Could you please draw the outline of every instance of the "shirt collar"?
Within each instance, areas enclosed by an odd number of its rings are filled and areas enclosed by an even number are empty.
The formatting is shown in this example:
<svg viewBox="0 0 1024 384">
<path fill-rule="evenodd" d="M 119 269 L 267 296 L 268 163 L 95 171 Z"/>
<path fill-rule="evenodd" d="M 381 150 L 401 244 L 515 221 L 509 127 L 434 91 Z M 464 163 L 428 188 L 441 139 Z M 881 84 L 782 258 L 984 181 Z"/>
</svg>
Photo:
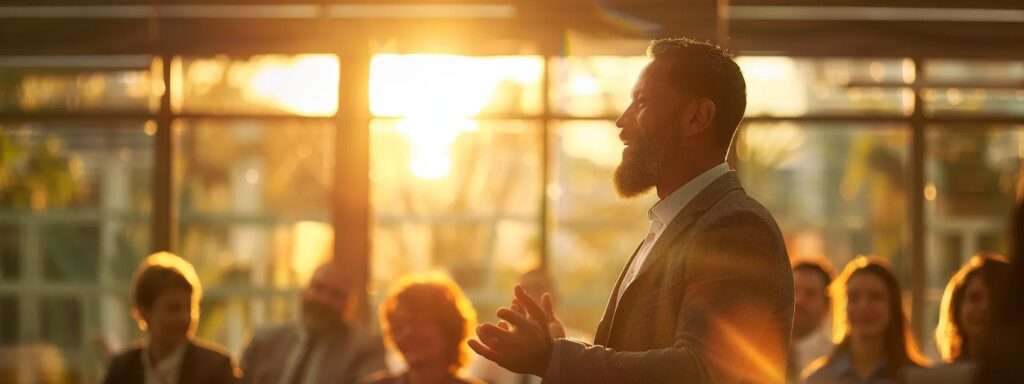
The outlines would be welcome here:
<svg viewBox="0 0 1024 384">
<path fill-rule="evenodd" d="M 648 212 L 648 216 L 651 221 L 664 226 L 671 222 L 680 211 L 702 191 L 713 182 L 730 171 L 727 163 L 722 163 L 704 172 L 695 178 L 691 180 L 655 204 Z"/>
<path fill-rule="evenodd" d="M 182 343 L 177 347 L 167 356 L 154 366 L 151 361 L 149 351 L 149 341 L 147 338 L 143 352 L 143 362 L 145 367 L 152 372 L 161 372 L 171 370 L 180 370 L 186 349 L 187 349 L 188 341 Z"/>
</svg>

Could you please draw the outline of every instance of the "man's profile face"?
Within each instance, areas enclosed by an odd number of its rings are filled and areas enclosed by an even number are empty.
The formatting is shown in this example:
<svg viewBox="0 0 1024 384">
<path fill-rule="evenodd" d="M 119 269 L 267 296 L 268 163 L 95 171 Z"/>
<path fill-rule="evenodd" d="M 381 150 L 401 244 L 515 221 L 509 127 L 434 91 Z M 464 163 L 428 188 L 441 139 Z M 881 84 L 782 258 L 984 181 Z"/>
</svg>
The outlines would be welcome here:
<svg viewBox="0 0 1024 384">
<path fill-rule="evenodd" d="M 827 295 L 827 288 L 824 280 L 819 273 L 805 269 L 797 269 L 793 271 L 794 281 L 794 335 L 798 337 L 806 336 L 818 328 L 828 312 L 830 302 Z"/>
<path fill-rule="evenodd" d="M 656 185 L 664 164 L 666 151 L 674 147 L 680 135 L 676 132 L 679 124 L 679 113 L 682 107 L 679 95 L 665 81 L 668 66 L 666 62 L 652 61 L 642 72 L 632 92 L 632 102 L 615 123 L 621 129 L 619 137 L 626 146 L 622 153 L 622 159 L 615 173 L 615 184 L 620 196 L 631 197 L 644 193 Z"/>
<path fill-rule="evenodd" d="M 308 285 L 303 292 L 301 300 L 302 306 L 302 320 L 308 331 L 316 333 L 325 331 L 338 326 L 342 323 L 347 301 L 348 290 L 340 280 L 331 266 L 327 265 L 317 268 Z"/>
</svg>

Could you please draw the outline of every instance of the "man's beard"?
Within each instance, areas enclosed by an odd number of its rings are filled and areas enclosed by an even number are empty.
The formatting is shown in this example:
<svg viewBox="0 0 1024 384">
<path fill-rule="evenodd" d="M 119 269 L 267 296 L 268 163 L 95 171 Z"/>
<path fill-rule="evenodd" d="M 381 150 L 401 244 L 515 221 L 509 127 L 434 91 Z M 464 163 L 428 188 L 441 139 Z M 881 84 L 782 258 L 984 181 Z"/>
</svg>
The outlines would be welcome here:
<svg viewBox="0 0 1024 384">
<path fill-rule="evenodd" d="M 326 331 L 340 327 L 343 324 L 342 315 L 338 313 L 328 306 L 311 300 L 303 300 L 301 307 L 301 319 L 305 325 L 308 331 L 316 333 Z"/>
<path fill-rule="evenodd" d="M 646 192 L 656 185 L 657 179 L 661 171 L 663 161 L 665 144 L 654 141 L 650 142 L 639 140 L 634 140 L 628 150 L 623 152 L 621 161 L 614 174 L 614 180 L 616 188 L 620 196 L 627 198 L 638 196 Z"/>
</svg>

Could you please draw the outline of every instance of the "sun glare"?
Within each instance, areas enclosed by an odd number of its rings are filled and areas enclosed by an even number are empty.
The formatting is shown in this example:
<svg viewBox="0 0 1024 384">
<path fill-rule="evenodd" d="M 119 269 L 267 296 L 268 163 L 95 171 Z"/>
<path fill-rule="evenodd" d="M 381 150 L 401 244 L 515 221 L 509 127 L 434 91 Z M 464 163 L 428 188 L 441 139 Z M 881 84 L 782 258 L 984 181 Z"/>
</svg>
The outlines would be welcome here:
<svg viewBox="0 0 1024 384">
<path fill-rule="evenodd" d="M 284 110 L 301 115 L 312 116 L 333 115 L 337 110 L 338 102 L 336 84 L 338 83 L 339 65 L 335 55 L 302 55 L 292 59 L 269 57 L 255 69 L 250 80 L 250 86 L 244 88 L 244 97 L 280 106 Z"/>
<path fill-rule="evenodd" d="M 539 92 L 529 92 L 538 86 L 544 64 L 539 57 L 521 56 L 483 58 L 452 55 L 428 54 L 399 55 L 395 54 L 382 54 L 374 57 L 371 64 L 370 83 L 370 109 L 375 116 L 400 118 L 396 130 L 408 141 L 410 149 L 409 171 L 417 178 L 428 180 L 441 179 L 448 176 L 452 169 L 452 148 L 459 136 L 477 130 L 477 125 L 473 118 L 488 109 L 503 109 L 526 110 L 539 109 Z"/>
</svg>

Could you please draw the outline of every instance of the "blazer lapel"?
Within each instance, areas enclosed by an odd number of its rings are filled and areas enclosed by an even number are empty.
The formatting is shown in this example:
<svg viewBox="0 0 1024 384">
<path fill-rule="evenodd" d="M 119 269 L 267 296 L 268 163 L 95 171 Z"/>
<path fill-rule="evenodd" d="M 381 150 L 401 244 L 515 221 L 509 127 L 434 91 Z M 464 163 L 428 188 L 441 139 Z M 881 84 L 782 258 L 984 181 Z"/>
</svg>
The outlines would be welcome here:
<svg viewBox="0 0 1024 384">
<path fill-rule="evenodd" d="M 702 191 L 690 202 L 684 208 L 672 221 L 655 243 L 634 281 L 638 280 L 655 265 L 666 253 L 668 247 L 673 244 L 675 239 L 683 233 L 705 212 L 709 209 L 723 197 L 730 192 L 741 188 L 735 171 L 730 171 L 724 175 L 720 177 Z"/>
<path fill-rule="evenodd" d="M 618 293 L 625 275 L 633 261 L 636 257 L 639 250 L 643 245 L 642 241 L 635 249 L 625 266 L 620 273 L 614 288 L 610 296 L 595 336 L 594 343 L 598 345 L 605 345 L 607 344 L 613 319 L 618 305 Z"/>
<path fill-rule="evenodd" d="M 657 240 L 633 281 L 622 295 L 620 300 L 616 300 L 619 296 L 618 292 L 625 274 L 643 243 L 637 247 L 626 266 L 620 274 L 595 337 L 595 344 L 607 346 L 614 331 L 615 320 L 618 316 L 618 310 L 623 307 L 622 303 L 628 301 L 628 295 L 635 290 L 636 284 L 667 252 L 667 248 L 703 214 L 728 193 L 742 188 L 734 170 L 729 172 L 717 179 L 697 195 L 673 220 Z"/>
<path fill-rule="evenodd" d="M 186 349 L 184 353 L 179 371 L 179 377 L 178 384 L 185 384 L 198 383 L 198 378 L 194 376 L 198 373 L 193 361 L 195 356 L 194 345 L 191 341 L 187 341 Z"/>
</svg>

